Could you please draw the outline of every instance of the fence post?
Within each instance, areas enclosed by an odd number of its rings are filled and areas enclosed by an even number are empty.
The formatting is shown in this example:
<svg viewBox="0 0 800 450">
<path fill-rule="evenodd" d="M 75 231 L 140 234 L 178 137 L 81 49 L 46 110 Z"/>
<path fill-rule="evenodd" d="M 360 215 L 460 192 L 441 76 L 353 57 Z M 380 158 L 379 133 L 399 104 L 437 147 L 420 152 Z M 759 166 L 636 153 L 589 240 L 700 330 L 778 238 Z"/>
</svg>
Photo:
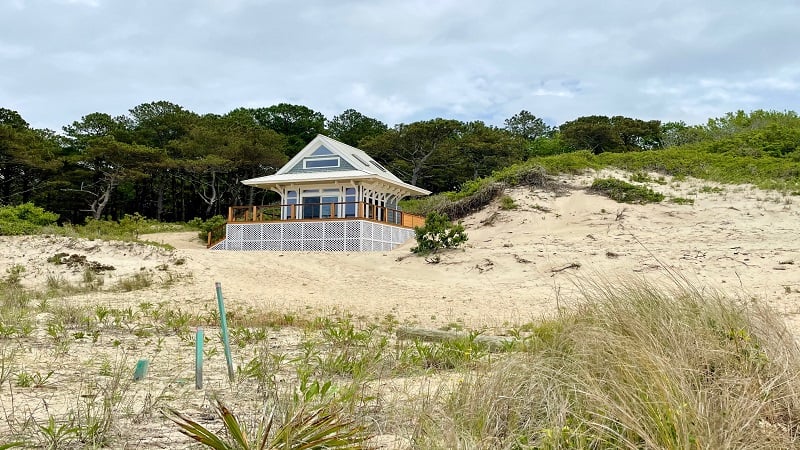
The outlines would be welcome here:
<svg viewBox="0 0 800 450">
<path fill-rule="evenodd" d="M 234 376 L 234 372 L 231 352 L 230 347 L 226 313 L 225 310 L 220 281 L 215 283 L 219 311 L 223 345 L 227 366 L 229 379 L 233 382 Z"/>
</svg>

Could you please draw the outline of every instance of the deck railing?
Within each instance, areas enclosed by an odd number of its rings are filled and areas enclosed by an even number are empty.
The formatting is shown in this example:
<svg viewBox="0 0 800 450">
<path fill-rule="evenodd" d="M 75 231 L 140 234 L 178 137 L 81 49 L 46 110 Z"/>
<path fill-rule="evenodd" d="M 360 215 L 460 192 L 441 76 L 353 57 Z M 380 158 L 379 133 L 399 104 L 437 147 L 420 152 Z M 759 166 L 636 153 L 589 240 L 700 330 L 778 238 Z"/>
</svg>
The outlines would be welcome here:
<svg viewBox="0 0 800 450">
<path fill-rule="evenodd" d="M 276 204 L 271 205 L 251 206 L 229 206 L 228 222 L 267 222 L 286 221 L 321 220 L 363 219 L 410 228 L 424 226 L 424 217 L 408 213 L 395 209 L 362 202 L 334 202 L 330 203 Z"/>
</svg>

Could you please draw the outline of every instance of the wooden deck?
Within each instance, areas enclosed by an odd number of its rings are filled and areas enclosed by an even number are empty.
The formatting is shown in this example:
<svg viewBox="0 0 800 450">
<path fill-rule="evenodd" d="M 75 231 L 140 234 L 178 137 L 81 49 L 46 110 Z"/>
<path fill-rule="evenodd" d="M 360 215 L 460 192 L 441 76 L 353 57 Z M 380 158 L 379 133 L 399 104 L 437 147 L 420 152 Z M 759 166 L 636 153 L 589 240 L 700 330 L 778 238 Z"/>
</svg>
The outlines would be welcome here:
<svg viewBox="0 0 800 450">
<path fill-rule="evenodd" d="M 244 223 L 305 222 L 363 220 L 386 224 L 409 229 L 424 226 L 425 221 L 424 217 L 385 207 L 361 202 L 339 202 L 335 203 L 278 204 L 254 206 L 230 206 L 226 223 Z M 225 238 L 225 225 L 209 232 L 207 246 L 211 247 Z"/>
</svg>

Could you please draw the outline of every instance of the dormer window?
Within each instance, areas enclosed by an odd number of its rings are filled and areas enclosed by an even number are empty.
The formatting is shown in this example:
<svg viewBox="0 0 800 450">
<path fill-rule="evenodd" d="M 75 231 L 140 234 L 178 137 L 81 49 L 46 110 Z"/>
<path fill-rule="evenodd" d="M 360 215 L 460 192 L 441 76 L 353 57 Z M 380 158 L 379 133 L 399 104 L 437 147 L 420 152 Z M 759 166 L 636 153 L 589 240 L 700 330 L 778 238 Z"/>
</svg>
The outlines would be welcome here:
<svg viewBox="0 0 800 450">
<path fill-rule="evenodd" d="M 340 167 L 340 157 L 331 157 L 329 158 L 308 158 L 304 159 L 303 164 L 303 169 L 328 168 L 336 168 Z"/>
</svg>

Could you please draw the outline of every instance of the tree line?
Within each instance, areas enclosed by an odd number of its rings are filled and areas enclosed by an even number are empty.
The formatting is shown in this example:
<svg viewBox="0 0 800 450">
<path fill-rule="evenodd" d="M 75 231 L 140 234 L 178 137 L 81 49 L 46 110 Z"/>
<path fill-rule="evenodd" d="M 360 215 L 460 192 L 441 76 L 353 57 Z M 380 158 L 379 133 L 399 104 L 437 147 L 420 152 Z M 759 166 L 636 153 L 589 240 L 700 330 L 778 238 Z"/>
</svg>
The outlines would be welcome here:
<svg viewBox="0 0 800 450">
<path fill-rule="evenodd" d="M 390 126 L 350 108 L 331 119 L 305 106 L 284 103 L 262 108 L 238 108 L 223 115 L 194 113 L 174 103 L 160 101 L 136 105 L 128 114 L 116 117 L 100 112 L 91 113 L 63 127 L 60 132 L 33 128 L 15 111 L 0 107 L 0 206 L 32 202 L 73 222 L 81 222 L 86 218 L 116 218 L 135 213 L 164 221 L 186 221 L 196 217 L 207 218 L 225 211 L 229 205 L 265 204 L 278 200 L 274 193 L 242 185 L 241 180 L 272 174 L 316 136 L 321 133 L 362 149 L 404 181 L 437 192 L 454 190 L 466 182 L 530 158 L 587 149 L 596 154 L 606 152 L 652 151 L 672 146 L 707 144 L 715 151 L 765 151 L 774 157 L 794 153 L 800 145 L 800 122 L 794 112 L 741 111 L 697 125 L 615 116 L 585 116 L 554 127 L 524 109 L 506 120 L 501 128 L 478 121 L 467 122 L 440 118 Z"/>
</svg>

